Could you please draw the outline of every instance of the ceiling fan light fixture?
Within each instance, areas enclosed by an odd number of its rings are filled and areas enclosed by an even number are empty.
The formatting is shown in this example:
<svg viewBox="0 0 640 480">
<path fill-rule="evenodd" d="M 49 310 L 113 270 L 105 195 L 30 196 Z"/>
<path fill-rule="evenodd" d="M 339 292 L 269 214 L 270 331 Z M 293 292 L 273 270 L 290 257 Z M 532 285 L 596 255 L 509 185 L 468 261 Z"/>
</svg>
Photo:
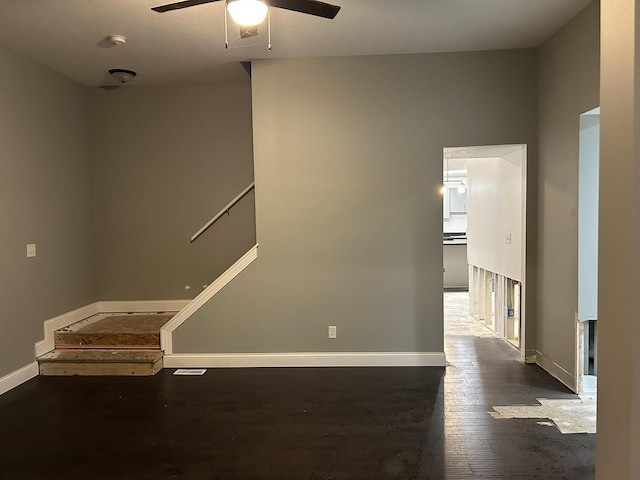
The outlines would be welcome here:
<svg viewBox="0 0 640 480">
<path fill-rule="evenodd" d="M 254 26 L 263 22 L 268 12 L 268 8 L 265 2 L 260 0 L 227 0 L 226 7 L 229 14 L 235 23 L 242 26 Z"/>
</svg>

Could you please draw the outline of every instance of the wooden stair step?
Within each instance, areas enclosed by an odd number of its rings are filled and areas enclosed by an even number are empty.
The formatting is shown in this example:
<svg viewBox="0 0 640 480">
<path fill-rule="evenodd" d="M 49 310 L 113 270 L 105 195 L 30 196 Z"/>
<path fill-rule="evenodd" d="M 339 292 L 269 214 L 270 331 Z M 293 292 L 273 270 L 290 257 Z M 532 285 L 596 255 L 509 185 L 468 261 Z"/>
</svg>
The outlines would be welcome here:
<svg viewBox="0 0 640 480">
<path fill-rule="evenodd" d="M 54 339 L 56 348 L 112 349 L 116 348 L 131 349 L 160 349 L 160 328 L 171 319 L 174 314 L 112 314 L 110 315 L 101 315 L 83 320 L 63 329 L 54 332 Z"/>
<path fill-rule="evenodd" d="M 120 348 L 124 349 L 128 348 L 139 349 L 158 349 L 160 346 L 160 334 L 97 334 L 69 333 L 59 334 L 56 332 L 54 338 L 56 348 L 63 349 L 115 349 Z"/>
<path fill-rule="evenodd" d="M 154 375 L 163 368 L 163 353 L 158 350 L 108 350 L 96 349 L 92 350 L 72 349 L 57 349 L 38 358 L 41 375 L 121 375 L 144 376 Z"/>
</svg>

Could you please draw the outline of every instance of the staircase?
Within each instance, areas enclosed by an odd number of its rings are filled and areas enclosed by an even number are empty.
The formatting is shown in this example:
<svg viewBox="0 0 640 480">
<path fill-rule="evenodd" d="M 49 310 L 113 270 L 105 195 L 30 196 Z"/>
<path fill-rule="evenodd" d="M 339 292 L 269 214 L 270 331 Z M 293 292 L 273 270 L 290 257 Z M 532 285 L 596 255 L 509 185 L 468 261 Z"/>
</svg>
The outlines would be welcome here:
<svg viewBox="0 0 640 480">
<path fill-rule="evenodd" d="M 98 314 L 54 332 L 55 349 L 38 358 L 40 375 L 112 375 L 145 376 L 154 375 L 163 368 L 163 354 L 160 348 L 160 328 L 174 316 L 175 312 L 152 312 L 154 313 Z"/>
</svg>

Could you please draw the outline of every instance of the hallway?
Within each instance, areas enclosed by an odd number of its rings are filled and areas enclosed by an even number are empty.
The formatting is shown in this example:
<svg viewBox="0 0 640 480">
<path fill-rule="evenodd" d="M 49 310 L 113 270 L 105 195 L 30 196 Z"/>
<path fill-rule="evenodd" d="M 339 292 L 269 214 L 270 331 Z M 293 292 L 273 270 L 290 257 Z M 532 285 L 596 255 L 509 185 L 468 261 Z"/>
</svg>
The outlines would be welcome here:
<svg viewBox="0 0 640 480">
<path fill-rule="evenodd" d="M 537 366 L 522 364 L 518 351 L 479 322 L 468 316 L 468 292 L 445 292 L 445 350 L 448 362 L 444 383 L 444 444 L 446 463 L 446 478 L 534 478 L 538 479 L 556 478 L 583 480 L 595 477 L 595 435 L 582 433 L 563 435 L 548 418 L 498 418 L 493 406 L 538 405 L 538 399 L 579 399 L 575 395 Z"/>
<path fill-rule="evenodd" d="M 515 349 L 480 325 L 471 324 L 462 310 L 447 320 L 446 350 L 449 363 L 448 368 L 422 367 L 209 369 L 204 376 L 175 376 L 169 368 L 152 377 L 37 377 L 0 397 L 0 446 L 3 452 L 3 478 L 67 480 L 83 479 L 156 480 L 222 479 L 227 480 L 386 480 L 546 479 L 587 480 L 594 478 L 595 434 L 562 434 L 545 419 L 496 419 L 490 414 L 497 405 L 536 405 L 538 398 L 577 398 L 537 366 L 521 364 Z"/>
</svg>

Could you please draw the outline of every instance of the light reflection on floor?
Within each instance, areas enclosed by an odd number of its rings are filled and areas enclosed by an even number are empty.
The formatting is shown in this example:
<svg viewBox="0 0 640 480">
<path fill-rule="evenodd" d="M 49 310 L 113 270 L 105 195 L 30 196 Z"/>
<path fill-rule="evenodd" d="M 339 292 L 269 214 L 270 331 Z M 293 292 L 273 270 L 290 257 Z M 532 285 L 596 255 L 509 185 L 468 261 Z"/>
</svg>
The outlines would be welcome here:
<svg viewBox="0 0 640 480">
<path fill-rule="evenodd" d="M 478 337 L 496 338 L 499 336 L 481 322 L 474 319 L 469 314 L 469 292 L 445 292 L 444 297 L 445 306 L 444 310 L 445 314 L 445 321 L 444 323 L 445 335 L 472 335 Z"/>
<path fill-rule="evenodd" d="M 596 394 L 587 394 L 573 399 L 551 399 L 539 398 L 540 405 L 533 405 L 493 406 L 493 411 L 488 413 L 497 420 L 504 420 L 512 418 L 539 418 L 541 425 L 555 426 L 562 434 L 573 433 L 596 433 Z M 451 338 L 461 335 L 465 335 L 483 338 L 497 338 L 496 334 L 479 321 L 473 319 L 469 314 L 469 292 L 444 292 L 445 314 L 445 335 Z"/>
</svg>

